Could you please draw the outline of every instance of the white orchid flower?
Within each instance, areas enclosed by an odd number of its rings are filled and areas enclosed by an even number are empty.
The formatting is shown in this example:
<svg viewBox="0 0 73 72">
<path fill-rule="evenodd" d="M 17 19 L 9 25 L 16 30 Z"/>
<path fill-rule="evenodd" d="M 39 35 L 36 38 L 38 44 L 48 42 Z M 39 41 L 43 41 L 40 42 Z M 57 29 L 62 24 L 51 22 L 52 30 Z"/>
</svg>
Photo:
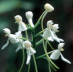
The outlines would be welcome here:
<svg viewBox="0 0 73 72">
<path fill-rule="evenodd" d="M 51 35 L 53 36 L 51 36 L 53 40 L 55 40 L 60 43 L 60 42 L 64 42 L 64 40 L 57 37 L 56 32 L 59 32 L 58 27 L 59 29 L 58 24 L 54 24 L 53 26 L 52 24 L 52 28 Z"/>
<path fill-rule="evenodd" d="M 54 42 L 53 41 L 55 40 L 60 43 L 60 42 L 64 42 L 64 40 L 57 37 L 56 32 L 59 32 L 58 27 L 59 29 L 58 24 L 54 24 L 54 26 L 52 21 L 48 21 L 47 23 L 47 27 L 42 36 L 50 41 Z"/>
<path fill-rule="evenodd" d="M 27 29 L 27 27 L 26 27 L 24 22 L 22 22 L 22 17 L 19 15 L 17 15 L 14 17 L 16 21 L 15 23 L 18 23 L 19 26 L 18 31 L 26 31 Z"/>
<path fill-rule="evenodd" d="M 29 23 L 31 26 L 32 27 L 34 27 L 33 20 L 32 22 L 33 14 L 31 11 L 29 11 L 25 13 L 26 17 L 27 18 Z"/>
<path fill-rule="evenodd" d="M 16 50 L 17 53 L 20 49 L 22 49 L 23 44 L 23 40 L 19 37 L 22 37 L 22 35 L 20 31 L 16 32 L 15 34 L 19 40 L 18 46 Z"/>
<path fill-rule="evenodd" d="M 53 50 L 51 56 L 50 54 L 50 58 L 53 60 L 57 60 L 61 55 L 61 59 L 66 62 L 70 64 L 71 64 L 71 62 L 62 56 L 64 55 L 60 54 L 62 53 L 60 52 L 65 50 L 61 47 L 63 47 L 65 43 L 59 43 L 58 45 L 58 49 L 57 50 Z"/>
<path fill-rule="evenodd" d="M 31 42 L 29 41 L 24 41 L 23 45 L 24 43 L 24 48 L 26 48 L 27 52 L 27 59 L 26 64 L 28 65 L 31 58 L 31 54 L 32 55 L 37 52 L 31 47 Z"/>
<path fill-rule="evenodd" d="M 7 28 L 5 28 L 3 29 L 6 34 L 4 35 L 9 37 L 8 38 L 7 42 L 2 48 L 2 50 L 8 46 L 9 42 L 9 39 L 11 43 L 18 43 L 19 41 L 19 39 L 17 39 L 17 36 L 13 34 L 11 34 L 11 31 Z"/>
<path fill-rule="evenodd" d="M 51 41 L 55 41 L 54 40 L 51 36 L 51 28 L 53 23 L 50 19 L 50 21 L 47 21 L 47 27 L 42 36 L 45 38 L 46 38 Z"/>
</svg>

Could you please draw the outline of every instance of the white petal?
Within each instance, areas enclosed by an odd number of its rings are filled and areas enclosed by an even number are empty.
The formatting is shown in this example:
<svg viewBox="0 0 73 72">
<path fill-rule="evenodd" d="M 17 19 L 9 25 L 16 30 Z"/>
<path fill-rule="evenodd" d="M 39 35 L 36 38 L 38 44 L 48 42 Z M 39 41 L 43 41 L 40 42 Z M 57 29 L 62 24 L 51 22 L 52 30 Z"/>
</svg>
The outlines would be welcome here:
<svg viewBox="0 0 73 72">
<path fill-rule="evenodd" d="M 16 38 L 22 37 L 21 31 L 19 31 L 14 34 L 18 37 Z"/>
<path fill-rule="evenodd" d="M 15 52 L 19 51 L 22 47 L 21 43 L 19 41 L 18 46 Z"/>
<path fill-rule="evenodd" d="M 23 31 L 27 30 L 27 28 L 23 22 L 20 22 L 19 25 L 19 31 Z"/>
<path fill-rule="evenodd" d="M 54 40 L 54 38 L 50 36 L 49 38 L 48 36 L 48 40 L 53 42 Z"/>
<path fill-rule="evenodd" d="M 60 52 L 61 56 L 61 59 L 66 62 L 70 64 L 71 64 L 71 62 L 65 58 L 64 58 L 62 54 Z"/>
<path fill-rule="evenodd" d="M 65 43 L 59 43 L 58 45 L 58 49 L 62 48 L 63 46 L 64 48 Z"/>
<path fill-rule="evenodd" d="M 8 46 L 9 42 L 9 37 L 7 41 L 7 43 L 0 49 L 2 50 Z"/>
<path fill-rule="evenodd" d="M 60 57 L 60 51 L 58 50 L 54 50 L 52 54 L 50 56 L 51 59 L 56 60 Z"/>
<path fill-rule="evenodd" d="M 31 55 L 28 55 L 27 58 L 26 64 L 28 65 L 31 58 Z"/>
<path fill-rule="evenodd" d="M 51 35 L 50 31 L 47 27 L 42 36 L 45 37 L 50 37 Z"/>
<path fill-rule="evenodd" d="M 51 30 L 51 35 L 54 39 L 55 40 L 60 43 L 60 41 L 64 42 L 64 40 L 57 37 L 57 35 L 52 31 Z"/>
<path fill-rule="evenodd" d="M 55 36 L 55 40 L 58 42 L 64 42 L 64 40 L 57 37 L 56 33 Z"/>
<path fill-rule="evenodd" d="M 26 48 L 27 52 L 27 54 L 32 55 L 37 52 L 31 47 L 30 48 Z"/>
<path fill-rule="evenodd" d="M 18 43 L 19 41 L 19 39 L 17 39 L 17 36 L 12 34 L 10 34 L 9 38 L 11 43 Z"/>
<path fill-rule="evenodd" d="M 53 30 L 57 30 L 59 28 L 58 25 L 59 24 L 54 24 L 52 27 Z"/>
<path fill-rule="evenodd" d="M 32 48 L 30 48 L 30 55 L 32 55 L 37 52 Z"/>
<path fill-rule="evenodd" d="M 6 28 L 3 29 L 5 33 L 10 34 L 11 33 L 10 29 Z"/>
</svg>

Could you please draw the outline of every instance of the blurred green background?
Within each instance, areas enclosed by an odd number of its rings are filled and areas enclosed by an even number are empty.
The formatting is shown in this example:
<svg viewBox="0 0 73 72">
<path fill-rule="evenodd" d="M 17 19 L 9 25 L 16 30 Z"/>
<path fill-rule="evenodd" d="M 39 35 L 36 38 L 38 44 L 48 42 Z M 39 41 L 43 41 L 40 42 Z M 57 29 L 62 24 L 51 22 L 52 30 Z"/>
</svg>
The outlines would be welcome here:
<svg viewBox="0 0 73 72">
<path fill-rule="evenodd" d="M 60 28 L 59 27 L 60 32 L 56 34 L 59 36 L 57 37 L 64 39 L 66 44 L 65 45 L 64 49 L 66 50 L 63 52 L 62 52 L 65 58 L 66 58 L 72 62 L 73 63 L 73 0 L 0 0 L 0 48 L 6 43 L 7 39 L 7 37 L 4 37 L 4 34 L 3 29 L 5 28 L 9 28 L 11 31 L 11 33 L 15 33 L 17 31 L 18 27 L 17 23 L 16 25 L 15 23 L 14 16 L 17 15 L 21 15 L 23 19 L 23 23 L 24 21 L 27 25 L 28 23 L 28 22 L 25 16 L 25 12 L 28 11 L 32 11 L 34 15 L 33 18 L 33 20 L 34 24 L 35 24 L 41 14 L 44 10 L 44 5 L 45 3 L 49 3 L 56 9 L 52 12 L 47 14 L 47 15 L 44 20 L 44 29 L 46 26 L 46 22 L 49 20 L 53 20 L 54 23 L 58 23 Z M 15 49 L 17 48 L 17 44 L 13 44 L 9 43 L 8 48 L 7 46 L 4 50 L 0 50 L 0 72 L 17 72 L 19 69 L 21 65 L 22 61 L 22 50 L 18 51 L 20 52 L 15 53 Z M 70 65 L 64 62 L 59 58 L 58 60 L 54 61 L 60 68 L 61 69 L 56 72 L 73 72 L 73 64 L 72 64 Z M 46 60 L 44 59 L 40 59 L 37 61 L 38 71 L 41 72 L 49 72 L 48 69 L 48 65 Z M 36 57 L 43 54 L 44 53 L 42 45 L 37 47 L 36 48 L 36 52 L 37 50 Z M 33 64 L 33 59 L 31 59 L 31 65 L 30 72 L 35 72 L 34 63 Z M 51 42 L 51 43 L 56 50 L 57 48 L 58 43 L 55 41 L 53 42 Z M 23 72 L 27 72 L 28 67 L 25 63 L 23 68 L 22 71 Z M 36 30 L 36 33 L 40 31 L 41 30 L 40 27 L 41 27 L 40 24 Z M 23 36 L 25 36 L 25 32 L 23 32 Z M 48 50 L 49 52 L 50 48 L 48 45 Z M 25 52 L 25 54 L 25 59 L 27 56 Z M 41 38 L 37 38 L 38 41 Z M 52 72 L 54 72 L 53 70 Z M 30 36 L 29 37 L 30 39 Z M 26 62 L 26 59 L 25 60 Z"/>
</svg>

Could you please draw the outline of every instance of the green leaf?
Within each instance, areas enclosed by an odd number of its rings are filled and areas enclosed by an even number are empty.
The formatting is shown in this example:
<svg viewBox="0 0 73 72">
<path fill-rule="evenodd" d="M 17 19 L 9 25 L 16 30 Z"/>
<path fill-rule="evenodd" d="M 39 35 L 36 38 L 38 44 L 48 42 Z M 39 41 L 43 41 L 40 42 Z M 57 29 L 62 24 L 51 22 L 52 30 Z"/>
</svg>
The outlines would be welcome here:
<svg viewBox="0 0 73 72">
<path fill-rule="evenodd" d="M 16 7 L 19 3 L 19 1 L 4 1 L 0 2 L 0 14 L 3 13 L 11 11 L 15 8 L 16 8 Z"/>
</svg>

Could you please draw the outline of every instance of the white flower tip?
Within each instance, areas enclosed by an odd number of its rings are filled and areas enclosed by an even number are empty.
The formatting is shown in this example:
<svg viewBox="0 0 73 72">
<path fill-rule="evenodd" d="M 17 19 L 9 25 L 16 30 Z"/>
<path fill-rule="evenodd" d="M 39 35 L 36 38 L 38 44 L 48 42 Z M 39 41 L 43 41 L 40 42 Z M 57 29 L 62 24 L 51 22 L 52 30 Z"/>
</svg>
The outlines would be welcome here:
<svg viewBox="0 0 73 72">
<path fill-rule="evenodd" d="M 65 58 L 64 58 L 62 54 L 61 55 L 61 59 L 66 62 L 66 63 L 71 64 L 71 62 Z"/>
<path fill-rule="evenodd" d="M 17 23 L 21 21 L 22 21 L 22 17 L 19 15 L 17 15 L 13 18 L 15 18 L 16 22 Z"/>
<path fill-rule="evenodd" d="M 62 48 L 63 46 L 64 48 L 65 43 L 59 43 L 58 45 L 58 49 Z"/>
<path fill-rule="evenodd" d="M 25 14 L 27 18 L 28 19 L 32 19 L 33 15 L 34 14 L 30 11 L 26 12 Z"/>
<path fill-rule="evenodd" d="M 5 33 L 10 34 L 12 32 L 7 28 L 5 28 L 3 29 Z"/>
<path fill-rule="evenodd" d="M 30 47 L 31 47 L 31 42 L 27 40 L 28 41 L 24 41 L 24 44 L 25 48 Z"/>
<path fill-rule="evenodd" d="M 52 20 L 48 20 L 50 21 L 47 21 L 47 28 L 51 28 L 53 23 Z"/>
<path fill-rule="evenodd" d="M 54 24 L 52 27 L 52 29 L 58 29 L 58 27 L 59 29 L 58 24 Z"/>
<path fill-rule="evenodd" d="M 47 25 L 53 24 L 52 20 L 48 20 L 50 21 L 47 21 Z"/>
<path fill-rule="evenodd" d="M 31 57 L 31 55 L 27 55 L 27 59 L 26 64 L 28 65 L 30 61 Z"/>
<path fill-rule="evenodd" d="M 48 3 L 47 2 L 44 6 L 45 10 L 48 12 L 52 12 L 54 9 L 54 7 Z"/>
<path fill-rule="evenodd" d="M 36 52 L 31 46 L 30 51 L 30 55 L 32 55 L 36 53 Z"/>
</svg>

